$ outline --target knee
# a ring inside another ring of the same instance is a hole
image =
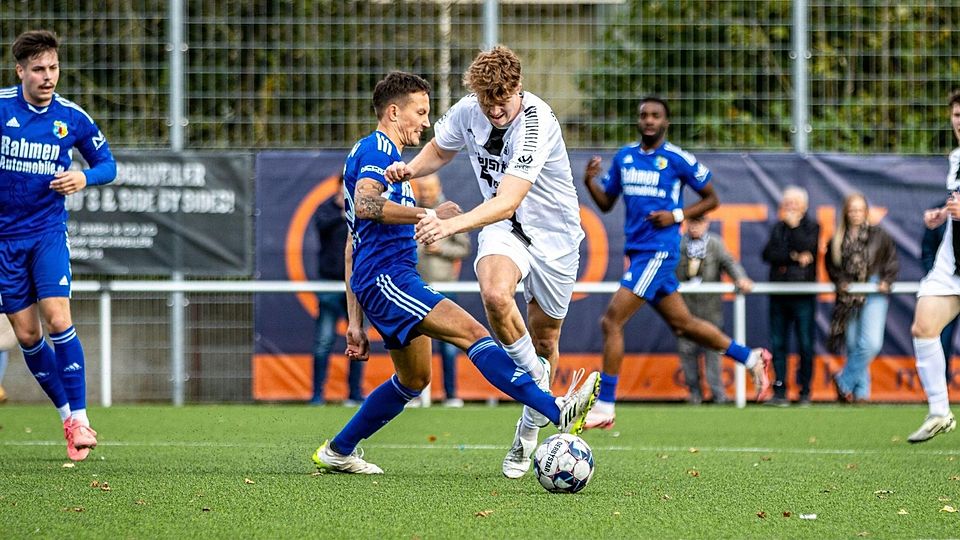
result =
[[[622,332],[623,324],[618,321],[614,318],[608,313],[602,317],[600,322],[602,331],[604,335],[607,335]]]
[[[403,375],[398,374],[398,379],[403,386],[411,390],[418,392],[422,391],[431,381],[431,374],[429,371],[424,373],[420,372],[403,374]]]
[[[485,309],[489,314],[504,315],[515,306],[514,295],[507,291],[490,288],[492,289],[481,291],[481,297]]]
[[[63,332],[72,326],[72,322],[69,316],[61,313],[56,313],[49,316],[46,321],[47,326],[50,332],[54,334]]]
[[[934,328],[925,321],[919,320],[915,320],[911,327],[911,333],[913,338],[927,339],[938,338],[940,333],[939,330]]]
[[[36,328],[18,329],[15,333],[18,343],[26,347],[30,347],[38,343],[42,338],[42,334],[38,325]]]

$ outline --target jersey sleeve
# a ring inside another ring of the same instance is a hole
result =
[[[463,98],[455,104],[440,118],[435,122],[434,129],[434,140],[441,149],[452,151],[458,151],[466,145],[465,133],[467,126],[466,114],[469,96]]]
[[[605,175],[601,181],[601,185],[606,195],[613,198],[619,197],[622,191],[621,166],[622,152],[618,152]]]
[[[374,180],[389,188],[389,183],[385,178],[384,174],[387,167],[396,160],[387,154],[374,148],[367,148],[359,157],[358,163],[359,167],[357,178],[357,183],[366,178]]]
[[[521,178],[534,183],[561,138],[559,123],[549,108],[545,106],[535,105],[530,105],[520,113],[523,117],[522,132],[518,133],[515,140],[518,141],[518,147],[513,149],[509,160],[503,173]]]
[[[697,161],[696,157],[692,154],[674,147],[673,152],[674,157],[673,164],[677,171],[677,176],[686,184],[698,192],[705,188],[712,177],[711,171],[705,166]]]
[[[102,185],[111,182],[115,179],[117,172],[116,164],[107,139],[93,120],[87,114],[76,114],[76,124],[79,128],[78,136],[75,145],[90,167],[84,171],[88,185]]]

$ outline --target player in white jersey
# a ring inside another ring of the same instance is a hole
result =
[[[560,126],[550,107],[540,98],[522,89],[520,60],[508,47],[499,46],[479,54],[464,74],[464,84],[473,92],[454,105],[435,125],[435,138],[408,164],[399,161],[386,169],[386,179],[396,182],[433,173],[454,158],[461,148],[466,147],[485,202],[468,212],[446,220],[427,215],[417,226],[416,240],[428,244],[457,233],[481,228],[475,265],[486,315],[496,335],[522,372],[529,372],[544,389],[549,388],[550,375],[559,358],[558,344],[562,324],[567,313],[579,267],[579,246],[584,236],[580,221],[576,190]],[[544,418],[525,406],[511,448],[503,462],[503,474],[510,478],[519,478],[529,469],[531,456],[536,446],[539,427],[546,424]],[[522,281],[527,309],[529,333],[514,298],[517,287]]]
[[[950,193],[945,205],[932,221],[934,228],[947,221],[945,234],[938,250],[934,266],[921,282],[911,331],[915,350],[917,371],[928,400],[929,412],[921,426],[907,438],[910,443],[924,442],[938,434],[952,431],[956,426],[956,419],[950,410],[947,382],[945,371],[946,360],[939,337],[944,327],[960,313],[960,267],[957,263],[957,252],[960,247],[960,231],[957,227],[960,216],[960,200],[957,195],[960,190],[960,146],[949,154],[950,167],[945,185]],[[956,139],[960,144],[960,91],[951,95],[949,102],[951,126]]]

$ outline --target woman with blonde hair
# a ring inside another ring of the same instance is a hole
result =
[[[867,401],[870,395],[870,382],[869,365],[879,352],[883,343],[890,288],[900,269],[895,245],[890,236],[878,225],[872,225],[867,222],[869,210],[865,197],[858,192],[847,196],[825,259],[827,272],[836,287],[836,301],[831,320],[828,348],[837,354],[846,345],[847,360],[843,370],[832,378],[839,398],[842,402]],[[878,294],[852,294],[848,292],[850,283],[877,283]]]

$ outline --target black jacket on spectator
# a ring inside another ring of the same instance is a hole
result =
[[[812,282],[816,281],[817,260],[819,256],[819,224],[812,220],[805,214],[797,228],[790,229],[782,220],[773,226],[769,240],[763,251],[763,260],[770,265],[770,282]],[[815,260],[805,267],[801,267],[798,262],[791,259],[790,253],[799,253],[806,251],[810,252]]]
[[[343,208],[336,204],[334,196],[318,207],[314,217],[314,224],[319,238],[319,251],[318,278],[322,280],[343,280],[345,275],[345,249],[348,231],[348,226],[343,215]]]

